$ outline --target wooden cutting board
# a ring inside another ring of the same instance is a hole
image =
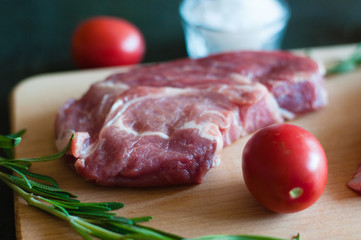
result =
[[[32,170],[39,173],[53,176],[62,188],[75,194],[83,201],[116,201],[125,203],[125,208],[117,211],[119,215],[127,217],[150,216],[155,217],[146,225],[186,237],[193,237],[211,234],[254,234],[288,238],[298,233],[305,239],[361,239],[361,197],[346,187],[347,182],[361,162],[361,69],[351,73],[328,78],[326,85],[329,95],[329,103],[326,109],[297,118],[289,123],[300,125],[310,131],[319,139],[327,154],[329,165],[329,177],[324,194],[314,205],[303,211],[292,214],[277,214],[267,211],[254,200],[247,190],[242,177],[241,168],[241,153],[247,137],[239,140],[223,150],[221,165],[211,170],[206,176],[204,183],[199,185],[143,189],[109,188],[96,186],[86,182],[72,171],[61,159],[50,162],[33,164]],[[17,148],[17,157],[41,156],[55,152],[53,126],[57,109],[70,98],[82,96],[92,82],[100,80],[112,73],[125,70],[124,68],[102,69],[40,75],[24,80],[14,89],[11,99],[11,119],[13,132],[26,128],[27,130],[22,142]],[[28,206],[16,195],[15,202],[17,238],[26,240],[35,239],[81,239],[67,224],[46,213]],[[355,46],[350,45],[312,49],[308,49],[309,54],[327,65],[349,55]]]

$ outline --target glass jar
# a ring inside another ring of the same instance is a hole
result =
[[[186,46],[189,57],[194,58],[204,57],[210,54],[228,51],[241,50],[271,50],[280,48],[283,34],[290,16],[290,11],[287,2],[283,0],[183,0],[180,5],[179,11],[185,36]]]

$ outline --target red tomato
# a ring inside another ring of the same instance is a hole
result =
[[[320,143],[312,134],[300,127],[288,124],[275,124],[264,128],[254,134],[245,145],[242,156],[242,167],[244,180],[247,187],[253,196],[265,207],[272,211],[282,213],[288,213],[300,211],[312,205],[322,194],[326,184],[328,173],[327,159],[324,151]]]
[[[138,28],[131,23],[123,19],[112,17],[101,16],[91,18],[83,22],[78,26],[73,34],[72,43],[72,52],[74,60],[77,66],[81,68],[106,67],[111,66],[137,64],[142,60],[145,52],[145,43],[143,35]]]

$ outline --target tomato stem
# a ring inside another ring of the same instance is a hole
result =
[[[292,189],[289,191],[289,194],[292,199],[296,199],[300,197],[303,193],[303,189],[299,187],[296,187]]]

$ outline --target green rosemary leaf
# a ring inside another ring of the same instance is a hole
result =
[[[18,161],[18,162],[22,161],[31,162],[42,162],[54,160],[58,159],[64,156],[64,155],[68,150],[71,144],[71,142],[74,137],[74,135],[72,135],[72,136],[65,148],[58,152],[57,153],[44,156],[35,158],[20,158],[12,160],[14,161]]]
[[[80,201],[70,197],[72,197],[73,196],[68,196],[70,195],[64,192],[57,192],[49,190],[42,188],[40,188],[36,186],[34,188],[34,185],[31,191],[32,191],[37,194],[43,195],[51,198],[56,199],[70,201],[72,201],[76,202]]]
[[[42,198],[39,198],[43,201],[48,203],[52,205],[56,208],[60,210],[62,212],[67,216],[69,216],[69,214],[67,210],[61,205],[63,204],[60,204],[56,201],[49,199],[40,197]]]
[[[21,163],[17,163],[6,161],[1,161],[0,159],[0,166],[4,166],[5,167],[10,166],[17,169],[21,171],[24,170],[28,170],[28,169],[30,165],[29,165],[30,163],[23,162]]]
[[[95,222],[93,223],[96,224],[98,226],[108,230],[109,231],[120,234],[126,234],[130,232],[128,231],[122,231],[118,226],[111,224],[111,223],[109,219],[105,219],[100,221],[98,220]]]
[[[14,157],[14,152],[13,148],[3,148],[2,147],[1,152],[5,157],[9,159],[13,159]],[[16,145],[21,141],[21,137],[26,131],[27,130],[22,130],[16,133],[3,136],[4,137],[12,138],[14,139],[18,139],[19,141]]]
[[[111,211],[111,209],[107,207],[99,205],[94,204],[94,206],[79,206],[78,209],[80,211],[95,211],[93,212],[100,211],[107,212]]]
[[[327,75],[332,74],[337,74],[349,72],[355,70],[361,62],[361,43],[359,43],[353,53],[346,59],[329,68],[326,73]]]
[[[27,178],[21,171],[21,169],[18,169],[11,166],[11,164],[4,164],[6,165],[2,165],[12,170],[21,176],[22,179],[24,180],[28,187],[29,188],[30,188],[31,190],[32,186],[30,182]]]
[[[111,212],[93,211],[88,211],[90,212],[84,211],[71,210],[67,211],[72,215],[75,216],[87,218],[109,218],[116,215],[116,214]]]
[[[134,223],[138,223],[147,222],[151,220],[152,219],[154,218],[150,216],[144,216],[146,217],[131,218],[129,219]]]
[[[0,135],[0,148],[5,149],[9,149],[14,148],[19,142],[20,144],[21,138],[22,137],[17,137],[15,138],[2,135]]]
[[[331,68],[327,70],[327,74],[336,73],[344,73],[352,71],[356,69],[356,63],[353,61],[344,61]]]
[[[19,161],[21,162],[16,162],[15,160],[11,159],[4,158],[0,158],[0,164],[4,164],[3,163],[8,164],[12,164],[12,166],[16,167],[23,168],[22,166],[26,167],[23,169],[28,169],[31,165],[31,163],[29,162]]]
[[[110,210],[110,209],[107,204],[106,202],[80,202],[79,201],[78,206],[86,208],[105,208],[109,210]]]
[[[113,222],[121,223],[130,224],[134,224],[135,222],[131,219],[123,217],[118,216],[114,216],[112,217],[108,220],[106,221]]]
[[[25,132],[25,130],[22,130],[18,132],[17,133],[3,136],[4,135],[0,135],[0,138],[4,139],[8,139],[5,141],[9,141],[12,142],[12,146],[9,148],[5,148],[2,146],[0,146],[1,152],[5,157],[10,159],[14,158],[14,153],[13,148],[20,143],[21,139],[21,137]]]
[[[98,212],[100,208],[101,209],[105,211],[111,211],[109,207],[108,209],[103,203],[86,203],[78,201],[79,202],[73,202],[58,200],[56,201],[64,205],[64,207],[71,209],[80,209],[84,210],[85,208],[98,210]]]
[[[30,179],[29,180],[32,186],[36,187],[40,190],[47,191],[56,194],[65,195],[69,197],[67,198],[76,198],[76,196],[71,193],[68,192],[60,188],[47,185],[42,183],[36,182]],[[11,176],[11,180],[12,179],[15,181],[22,181],[16,176]]]
[[[111,210],[115,210],[120,209],[124,207],[124,204],[119,202],[103,202],[105,203],[100,203],[102,204],[111,209]]]
[[[94,203],[80,203],[79,206],[84,207],[104,207],[110,210],[116,210],[121,208],[125,206],[124,205],[123,203],[115,202],[98,202]]]
[[[6,136],[14,138],[20,137],[25,134],[26,130],[27,129],[23,129],[15,133],[6,135]]]
[[[26,170],[28,169],[24,169],[27,171],[21,170],[20,170],[22,173],[28,176],[36,179],[41,180],[49,184],[49,186],[52,186],[58,189],[58,185],[56,181],[51,177],[44,175],[28,171]]]
[[[21,178],[14,176],[10,175],[12,176],[9,176],[9,181],[25,190],[25,191],[40,195],[41,196],[56,199],[70,201],[79,201],[70,197],[75,196],[63,190],[56,188],[49,187],[49,186],[38,183],[31,180],[28,180],[32,186],[32,188],[29,188],[25,181]]]
[[[57,204],[62,207],[69,210],[76,210],[80,208],[76,205],[80,202],[74,202],[64,201],[56,199],[56,204]],[[55,200],[50,200],[53,201]]]
[[[75,198],[78,197],[73,194],[60,188],[54,187],[40,183],[30,180],[29,180],[34,187],[35,187],[41,191],[47,192],[56,195],[63,196],[67,199],[71,198]]]
[[[125,224],[128,225],[133,225],[133,222],[129,219],[121,217],[116,216],[112,216],[108,218],[102,218],[104,219],[99,218],[93,219],[87,219],[87,221],[91,223],[104,228],[110,231],[122,234],[133,233],[130,231],[124,230],[118,227],[118,224],[122,225],[121,226]]]
[[[102,203],[103,202],[97,203],[84,203],[78,202],[80,203],[71,204],[70,208],[76,209],[79,211],[85,211],[83,212],[89,211],[87,212],[96,211],[100,211],[107,212],[118,209],[124,206],[124,204],[120,203],[115,203],[111,202],[107,203],[108,202]]]
[[[41,190],[41,189],[34,187],[30,188],[22,182],[18,181],[10,181],[15,184],[19,187],[25,191],[29,193],[36,194],[36,195],[52,199],[57,199],[62,200],[66,199],[67,200],[71,200],[67,198],[69,197],[68,196],[54,193],[49,192]]]

